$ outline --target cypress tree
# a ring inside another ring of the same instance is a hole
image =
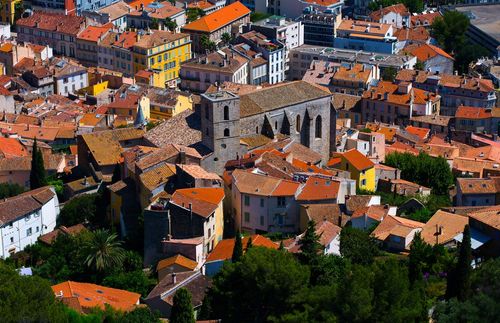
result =
[[[113,171],[112,178],[112,184],[113,184],[121,180],[121,171],[119,163],[116,163],[115,167]]]
[[[464,229],[462,241],[459,252],[458,260],[456,265],[448,275],[446,294],[447,298],[457,297],[461,301],[465,301],[470,294],[471,284],[470,280],[471,274],[471,264],[472,260],[471,239],[469,225],[466,225]]]
[[[283,242],[283,240],[281,240],[279,246],[278,250],[280,251],[284,251],[285,250]]]
[[[36,136],[35,138],[32,151],[31,169],[30,174],[30,186],[31,190],[39,188],[47,185],[46,172],[44,166],[43,156],[39,148],[38,150]]]
[[[174,296],[170,319],[169,322],[172,323],[195,323],[194,311],[192,306],[191,295],[188,290],[184,288],[180,288]]]
[[[253,246],[252,239],[250,236],[247,242],[246,249],[247,250]]]
[[[233,249],[232,260],[233,263],[240,261],[243,255],[243,249],[241,235],[239,230],[237,230],[235,238],[235,244]]]
[[[309,220],[307,228],[303,236],[298,243],[301,248],[301,256],[306,264],[311,264],[317,259],[320,252],[322,248],[321,244],[319,242],[319,237],[316,233],[315,223],[313,220]]]
[[[471,242],[470,228],[467,224],[464,229],[462,243],[460,249],[459,257],[456,270],[457,286],[457,296],[460,301],[465,301],[470,294],[471,284],[470,280],[472,268],[471,270],[472,255]]]

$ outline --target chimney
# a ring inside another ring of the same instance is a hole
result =
[[[185,164],[186,162],[186,155],[185,151],[181,150],[179,153],[180,162],[181,164]]]
[[[172,283],[174,286],[177,282],[176,277],[176,273],[172,273]]]

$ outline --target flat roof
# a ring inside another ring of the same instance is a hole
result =
[[[369,64],[373,65],[378,63],[382,66],[394,66],[398,67],[403,65],[415,57],[415,56],[399,54],[388,54],[368,52],[359,50],[360,51],[345,49],[308,45],[305,44],[292,49],[291,52],[295,52],[309,54],[314,57],[318,57],[319,60],[327,60],[331,59]]]
[[[487,5],[469,6],[460,6],[455,8],[456,10],[465,14],[469,16],[471,24],[500,42],[500,4],[491,4]]]

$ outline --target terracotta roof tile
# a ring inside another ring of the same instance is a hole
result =
[[[220,188],[190,188],[188,189],[179,189],[175,191],[170,201],[170,202],[187,209],[190,204],[194,213],[204,217],[208,217],[217,209],[224,198],[224,189]]]
[[[28,152],[21,143],[17,139],[13,138],[8,138],[0,137],[0,157],[6,158],[19,157],[23,157],[30,156]]]
[[[94,307],[98,307],[104,309],[106,303],[116,310],[129,311],[134,309],[138,304],[141,295],[127,291],[88,283],[83,283],[71,281],[68,281],[52,286],[52,289],[57,296],[62,294],[61,298],[73,297],[77,297],[80,304],[83,309],[90,309]]]
[[[467,217],[438,210],[424,226],[421,233],[421,236],[424,241],[432,245],[436,244],[436,240],[440,244],[444,244],[450,241],[458,234],[463,232],[465,225],[469,224],[469,219]]]
[[[282,197],[285,192],[290,193],[290,197],[296,194],[293,190],[294,185],[298,190],[299,183],[265,175],[256,174],[246,171],[235,169],[232,174],[232,182],[238,189],[241,193],[262,196],[272,196],[279,186],[280,190],[277,191]],[[288,183],[288,185],[282,184],[282,180]]]
[[[492,117],[491,109],[477,107],[463,106],[459,106],[456,111],[455,116],[455,118],[468,119],[487,119]]]
[[[102,37],[114,26],[111,24],[105,24],[107,25],[99,26],[88,26],[87,28],[80,32],[77,38],[81,40],[83,40],[91,42],[97,42],[101,40],[101,36]]]
[[[85,227],[83,224],[78,224],[76,225],[68,227],[62,226],[61,226],[53,231],[43,235],[38,238],[38,240],[45,243],[49,245],[53,243],[59,234],[75,235],[87,229]]]
[[[169,31],[161,30],[154,30],[149,34],[145,34],[136,42],[134,46],[136,47],[148,49],[152,48],[184,38],[190,35],[183,33],[174,33]]]
[[[115,165],[116,163],[121,161],[121,153],[124,151],[120,144],[120,141],[139,139],[144,135],[144,131],[139,129],[126,128],[124,129],[119,129],[96,132],[82,135],[81,138],[87,145],[91,153],[99,165]]]
[[[154,168],[139,175],[139,178],[141,182],[148,190],[152,191],[156,188],[168,182],[175,174],[175,170],[174,165],[170,164],[164,164]]]
[[[359,171],[365,170],[374,167],[374,163],[364,155],[357,150],[355,149],[351,149],[346,152],[342,153],[341,156],[346,159],[349,163]]]
[[[56,195],[55,194],[49,185],[41,188],[23,193],[16,196],[4,199],[0,201],[0,226],[15,220],[34,211],[39,209],[52,198]]]
[[[422,43],[423,42],[428,42],[431,38],[429,31],[428,31],[425,27],[421,26],[420,27],[408,28],[406,27],[395,30],[394,37],[397,37],[398,41],[403,41],[418,42]]]
[[[489,226],[497,230],[500,230],[500,205],[495,206],[483,209],[469,213],[470,218],[472,218]]]
[[[333,180],[310,176],[307,180],[305,184],[301,188],[296,197],[296,201],[307,201],[324,200],[337,199],[340,186],[340,182]]]
[[[463,194],[495,194],[500,192],[500,181],[490,178],[457,178],[457,184]]]
[[[438,11],[434,12],[429,12],[411,16],[411,25],[412,27],[419,26],[428,26],[432,25],[432,24],[436,18],[441,17],[441,13]]]
[[[201,18],[188,24],[183,27],[183,30],[189,30],[205,32],[212,32],[217,30],[241,18],[250,14],[251,12],[248,8],[244,6],[241,2],[237,1]]]
[[[409,133],[418,136],[419,138],[423,140],[427,138],[430,132],[430,129],[426,128],[422,128],[413,126],[408,126],[404,129]]]
[[[171,306],[173,305],[173,299],[177,290],[181,287],[186,288],[192,296],[191,301],[193,307],[197,308],[202,305],[205,295],[211,284],[211,279],[204,275],[202,275],[200,271],[190,272],[184,272],[176,273],[176,283],[174,284],[171,275],[168,275],[158,283],[146,298],[146,303],[150,304],[150,306],[154,308],[157,306],[162,307],[161,302],[165,302]]]
[[[198,265],[197,262],[188,258],[183,256],[183,255],[178,254],[176,255],[159,261],[156,268],[157,271],[161,271],[160,270],[175,264],[186,268],[190,270],[195,270]]]
[[[52,13],[41,11],[35,11],[32,15],[27,17],[21,18],[16,21],[16,25],[19,26],[29,27],[47,31],[55,31],[76,36],[79,32],[83,26],[86,18],[84,17],[60,14],[58,13]]]
[[[407,8],[404,4],[400,3],[394,5],[388,6],[384,8],[374,11],[370,14],[370,18],[375,21],[379,21],[384,16],[388,14],[389,13],[397,13],[403,16],[410,16],[410,14]]]
[[[225,239],[220,241],[211,253],[207,256],[206,262],[223,261],[231,259],[235,243],[235,239]],[[252,245],[262,247],[273,249],[278,249],[278,245],[269,239],[263,236],[257,234],[251,236],[252,240]],[[246,247],[249,239],[249,237],[242,237],[242,243],[244,251],[246,251]]]

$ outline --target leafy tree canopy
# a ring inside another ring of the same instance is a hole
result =
[[[0,199],[11,197],[18,195],[24,192],[24,188],[21,186],[15,183],[0,183]]]

